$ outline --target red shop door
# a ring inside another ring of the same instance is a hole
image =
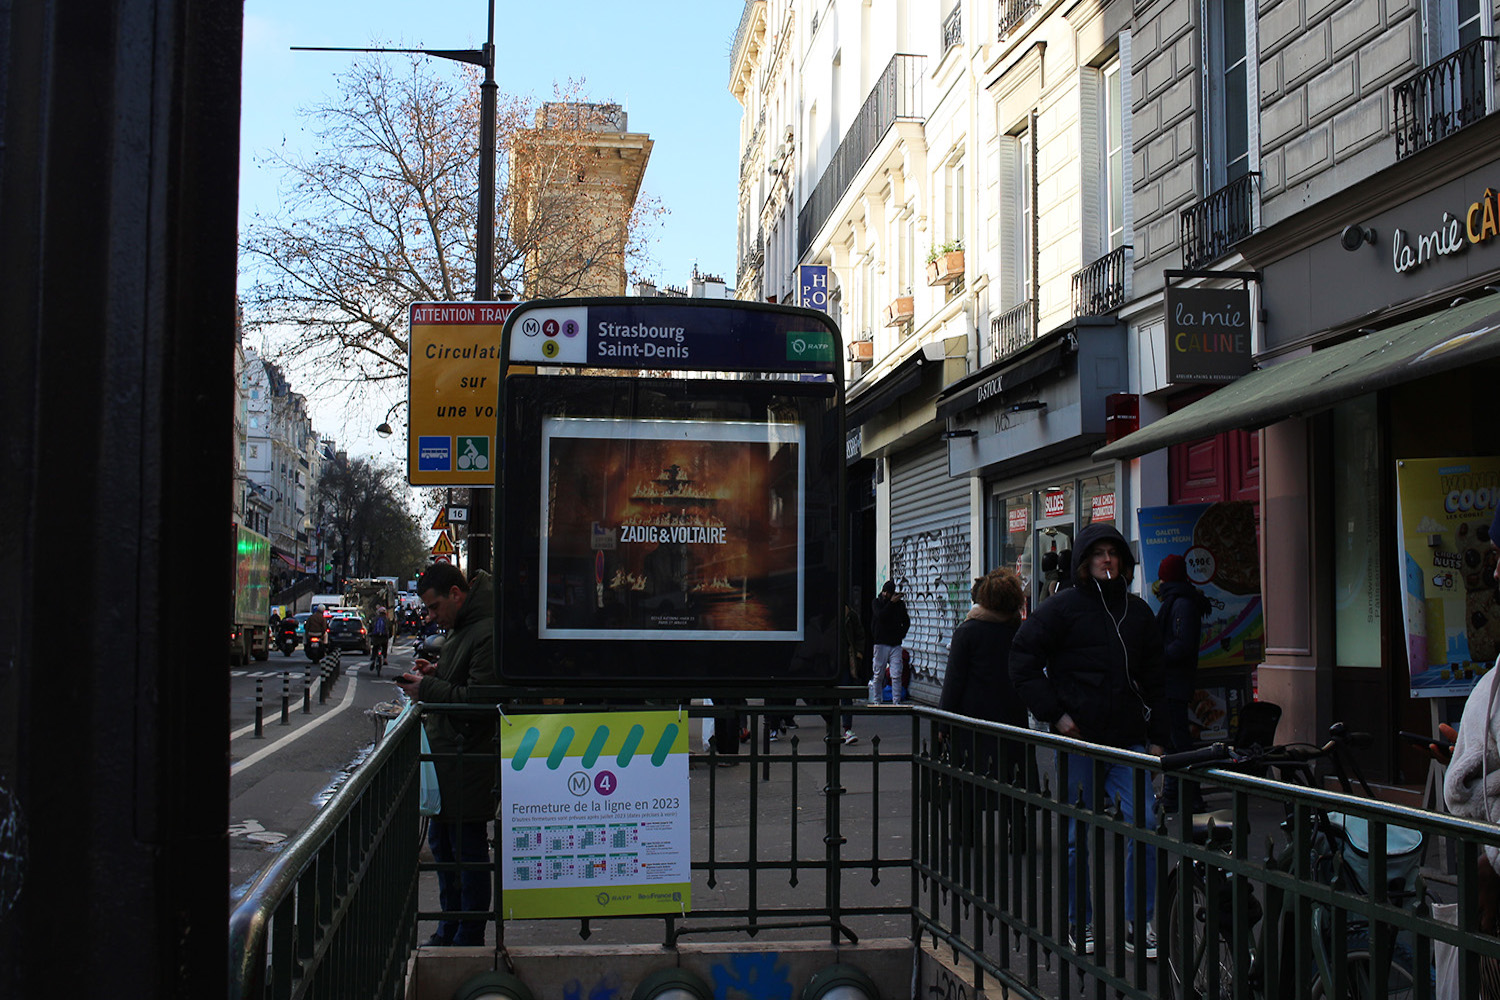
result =
[[[1174,504],[1245,500],[1259,504],[1259,434],[1234,429],[1211,437],[1172,446],[1169,450],[1169,502]],[[1202,397],[1208,393],[1192,393],[1175,398],[1168,409],[1175,411]]]

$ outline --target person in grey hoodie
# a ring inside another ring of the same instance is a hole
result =
[[[1010,672],[1016,692],[1037,719],[1051,724],[1054,732],[1076,739],[1160,756],[1169,738],[1161,637],[1151,607],[1128,590],[1136,563],[1124,538],[1112,525],[1096,523],[1083,528],[1073,546],[1072,584],[1040,604],[1018,630],[1011,647]],[[1080,823],[1069,827],[1068,866],[1068,908],[1076,947],[1087,954],[1093,951],[1093,930],[1086,853],[1077,845]],[[1102,793],[1105,801],[1119,801],[1125,823],[1148,822],[1155,812],[1151,782],[1145,782],[1143,799],[1135,798],[1133,768],[1122,764],[1105,767]],[[1093,802],[1094,761],[1082,754],[1063,754],[1059,764],[1064,777],[1062,798]],[[1145,852],[1145,957],[1155,958],[1154,911],[1154,850]],[[1126,917],[1133,925],[1135,914],[1135,841],[1129,840],[1126,849]],[[1076,913],[1080,878],[1083,886],[1083,914]]]

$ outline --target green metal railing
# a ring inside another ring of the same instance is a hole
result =
[[[345,997],[397,1000],[405,995],[405,972],[416,929],[419,834],[418,798],[419,720],[412,711],[398,719],[366,762],[320,811],[316,819],[258,876],[231,915],[229,930],[230,1000]]]
[[[1469,929],[1477,926],[1476,860],[1484,844],[1500,845],[1500,829],[1439,815],[1223,770],[1186,777],[1183,797],[1202,792],[1219,811],[1211,841],[1195,841],[1188,818],[1160,820],[1144,808],[1150,780],[1160,771],[1154,758],[985,723],[918,706],[831,709],[823,696],[807,705],[682,706],[683,715],[751,731],[742,754],[692,754],[693,909],[685,914],[548,921],[565,937],[658,940],[669,948],[685,937],[734,934],[842,942],[897,937],[930,946],[970,972],[978,986],[996,980],[1013,996],[1244,997],[1433,996],[1433,941],[1457,945],[1464,988],[1477,984],[1480,956],[1500,957],[1500,942]],[[398,723],[355,777],[255,883],[231,919],[231,995],[241,997],[343,996],[396,997],[421,923],[440,916],[417,908],[418,879],[438,866],[418,861],[416,718],[409,714]],[[1431,861],[1451,844],[1457,875],[1406,897],[1386,878],[1398,865],[1382,848],[1385,829],[1423,832]],[[1127,787],[1142,820],[1128,824],[1100,789],[1086,802],[1057,782],[1057,751],[1082,753],[1096,772],[1116,763],[1135,769]],[[1076,822],[1095,878],[1074,890],[1073,907],[1092,901],[1096,947],[1091,954],[1069,943],[1068,831]],[[1363,863],[1371,888],[1357,887],[1321,822],[1329,810],[1365,820],[1375,845]],[[507,704],[506,713],[663,709],[603,693],[586,706]],[[1160,955],[1153,961],[1126,941],[1145,936],[1148,885],[1154,886]],[[1459,905],[1457,926],[1435,919],[1424,893],[1434,888]],[[1136,923],[1127,928],[1124,886],[1129,843],[1134,843]],[[769,742],[771,721],[795,713],[804,726]],[[843,746],[840,714],[852,710],[861,743]],[[422,706],[422,712],[478,712],[474,706]],[[505,943],[507,921],[496,924],[496,951]],[[496,908],[476,916],[495,922]]]

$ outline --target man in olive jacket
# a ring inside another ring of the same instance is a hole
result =
[[[1169,740],[1162,639],[1151,608],[1128,590],[1136,564],[1124,537],[1112,525],[1096,523],[1082,529],[1073,547],[1072,585],[1043,600],[1018,630],[1010,648],[1009,670],[1015,691],[1037,719],[1051,724],[1055,732],[1079,740],[1158,755]],[[1069,824],[1068,905],[1076,947],[1087,954],[1094,949],[1087,852],[1078,850],[1076,824]],[[1112,763],[1103,768],[1103,801],[1119,801],[1123,821],[1151,827],[1155,800],[1149,779],[1141,799],[1135,798],[1133,767]],[[1067,776],[1063,798],[1072,803],[1081,794],[1085,803],[1094,802],[1094,762],[1082,754],[1064,754],[1059,764]],[[1154,849],[1145,852],[1145,957],[1155,958],[1154,907]],[[1126,846],[1125,912],[1128,923],[1135,921],[1135,840]],[[1075,911],[1079,881],[1084,887],[1082,921]],[[1133,927],[1127,929],[1127,948],[1133,948]]]
[[[442,810],[429,823],[429,844],[438,863],[459,861],[475,867],[438,873],[440,907],[445,911],[486,911],[491,905],[491,881],[488,822],[495,817],[494,711],[482,716],[436,711],[424,715],[424,725],[435,760]],[[493,653],[493,593],[489,575],[481,571],[471,584],[451,564],[435,564],[418,580],[417,591],[432,620],[449,631],[438,663],[416,659],[413,673],[403,675],[397,683],[410,697],[425,703],[471,702],[470,686],[496,683]],[[484,945],[485,920],[442,921],[426,945]],[[440,755],[461,752],[468,756],[461,760]]]

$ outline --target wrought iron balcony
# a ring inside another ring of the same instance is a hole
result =
[[[1039,6],[1039,0],[999,0],[997,40],[1003,40],[1028,14]]]
[[[1486,65],[1493,57],[1494,36],[1483,36],[1393,86],[1393,96],[1397,160],[1402,159],[1420,151],[1486,116],[1491,111],[1490,88],[1487,83]]]
[[[798,257],[804,257],[813,238],[827,220],[868,159],[892,125],[901,120],[922,121],[922,82],[925,60],[923,56],[897,54],[887,65],[798,215]]]
[[[1260,174],[1253,171],[1237,178],[1199,202],[1181,211],[1180,228],[1184,268],[1191,269],[1202,267],[1224,256],[1233,245],[1251,235],[1254,230],[1256,192]]]
[[[1126,293],[1126,275],[1131,246],[1121,246],[1072,275],[1072,297],[1074,317],[1108,315],[1124,304]]]
[[[958,3],[954,8],[943,20],[943,51],[945,55],[951,48],[962,44],[962,4]]]
[[[1036,336],[1035,322],[1031,299],[998,316],[992,317],[990,334],[985,343],[986,355],[980,360],[983,365],[1015,353],[1033,342]]]

